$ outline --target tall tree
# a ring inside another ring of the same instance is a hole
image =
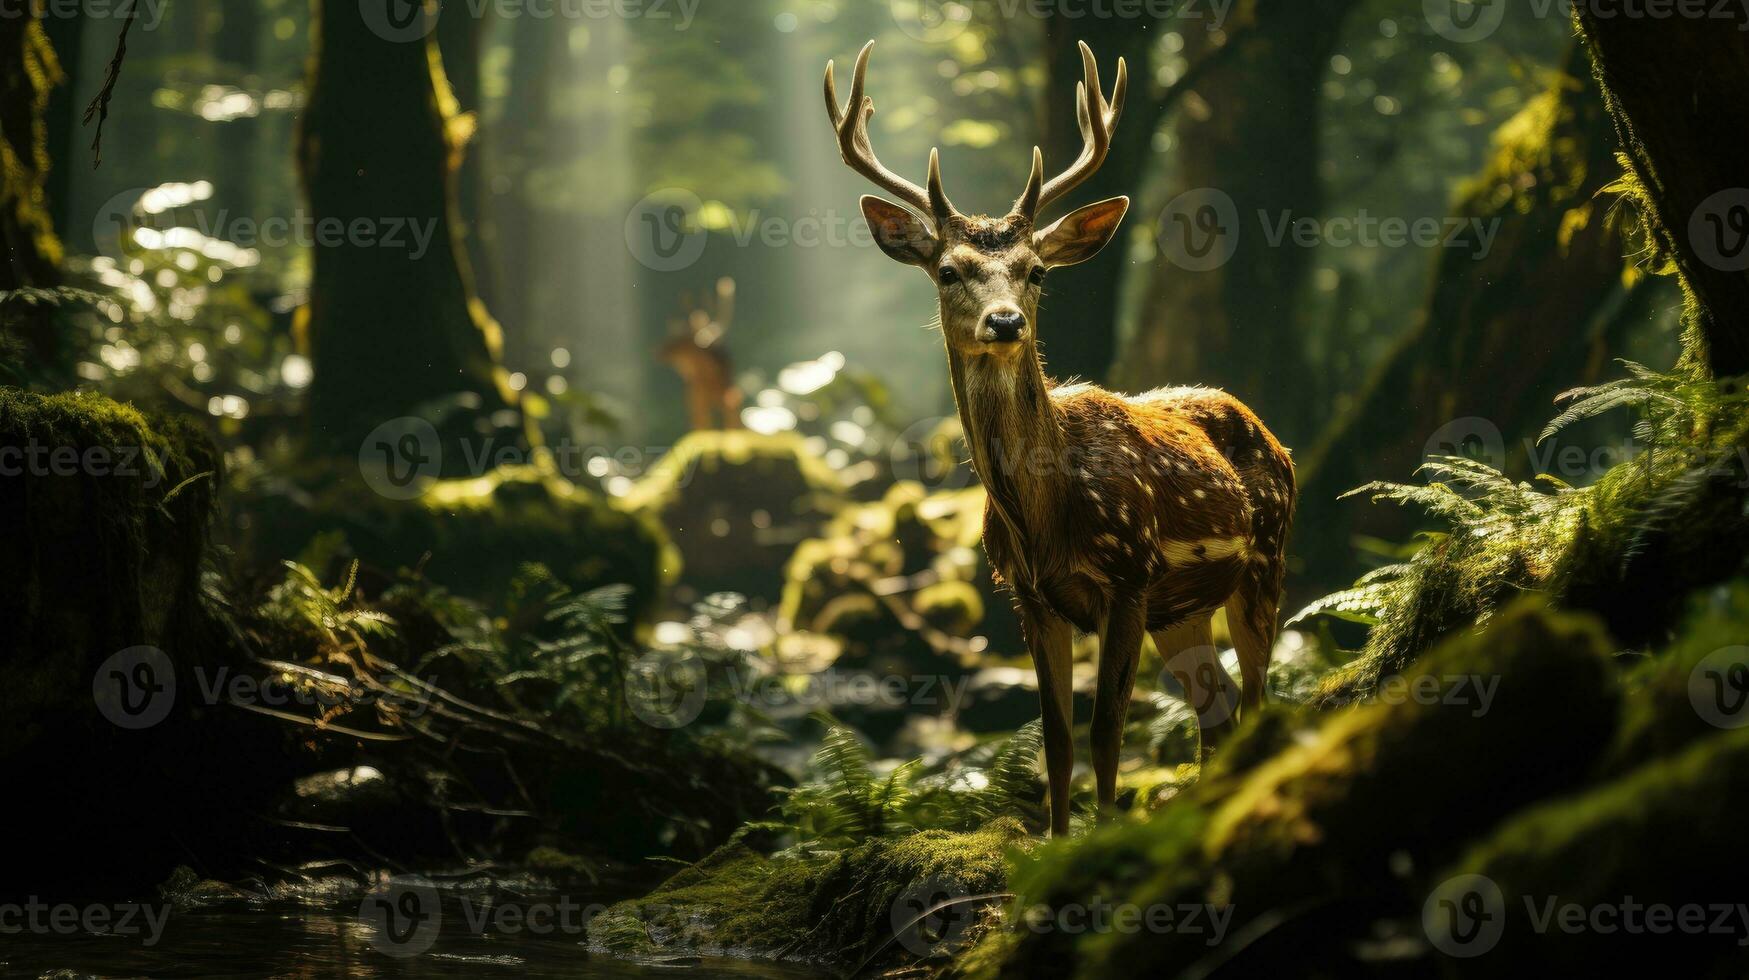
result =
[[[480,295],[491,305],[497,298],[497,291],[492,288],[495,278],[484,233],[484,143],[478,131],[483,122],[482,105],[482,60],[490,4],[477,17],[466,4],[450,4],[439,22],[436,33],[445,75],[449,79],[459,112],[465,114],[465,144],[460,147],[461,157],[455,177],[459,236],[464,244]]]
[[[1637,188],[1639,203],[1650,212],[1648,226],[1661,253],[1672,258],[1689,297],[1689,360],[1723,377],[1749,372],[1749,152],[1749,103],[1742,88],[1749,79],[1749,11],[1724,4],[1702,16],[1688,12],[1666,17],[1602,17],[1588,4],[1575,4],[1579,27],[1591,53],[1595,73]]]
[[[459,435],[497,421],[515,403],[498,366],[499,328],[475,296],[465,252],[459,245],[455,222],[454,169],[459,157],[456,105],[430,33],[409,40],[383,28],[382,11],[343,0],[318,0],[309,96],[299,139],[300,170],[318,229],[337,218],[344,235],[318,236],[309,301],[299,317],[315,370],[308,410],[314,449],[354,453],[364,435],[381,423],[426,407],[444,414],[447,434]]]
[[[238,213],[251,213],[255,203],[256,143],[259,132],[259,118],[243,115],[219,125],[217,136],[216,183],[220,197]],[[239,87],[247,89],[256,64],[261,21],[259,3],[226,3],[218,10],[219,24],[215,39],[215,53],[225,72]]]
[[[1152,142],[1160,121],[1162,104],[1154,92],[1153,49],[1168,22],[1112,17],[1070,17],[1060,12],[1045,19],[1045,60],[1044,149],[1048,166],[1063,169],[1080,154],[1083,142],[1076,114],[1077,101],[1069,96],[1084,76],[1078,41],[1086,40],[1099,60],[1105,85],[1109,88],[1120,56],[1127,61],[1133,88],[1104,167],[1076,192],[1076,203],[1097,201],[1122,195],[1137,197],[1152,156]],[[1048,349],[1050,370],[1057,376],[1104,380],[1115,358],[1124,278],[1136,268],[1121,240],[1105,260],[1061,273],[1064,296],[1072,295],[1074,301],[1050,304],[1051,337]]]
[[[1358,0],[1241,0],[1225,29],[1233,38],[1202,28],[1185,31],[1184,55],[1194,66],[1224,45],[1236,45],[1190,85],[1173,121],[1175,178],[1167,199],[1196,202],[1186,219],[1241,223],[1242,227],[1191,227],[1185,235],[1214,234],[1237,245],[1230,258],[1214,267],[1190,261],[1167,247],[1155,262],[1134,328],[1114,373],[1125,387],[1151,387],[1173,379],[1223,386],[1251,404],[1290,445],[1308,438],[1306,400],[1307,363],[1297,310],[1312,257],[1308,249],[1272,246],[1254,223],[1254,216],[1317,215],[1325,198],[1319,174],[1321,82],[1348,15],[1359,6]],[[1194,250],[1208,243],[1186,242]],[[1168,226],[1162,236],[1180,231]]]
[[[62,247],[54,231],[45,187],[50,170],[45,113],[52,88],[62,80],[59,63],[40,22],[40,8],[31,3],[22,11],[26,16],[0,15],[0,242],[6,251],[0,263],[0,291],[58,284]],[[44,304],[9,303],[0,322],[0,363],[19,355],[33,373],[54,373],[64,355],[50,306]],[[5,347],[22,348],[9,353]]]
[[[1446,250],[1439,257],[1425,307],[1351,404],[1299,458],[1302,487],[1298,551],[1322,556],[1319,583],[1333,586],[1354,577],[1342,560],[1356,531],[1396,541],[1413,530],[1415,516],[1404,509],[1337,503],[1338,496],[1372,479],[1407,479],[1428,454],[1461,454],[1479,449],[1465,442],[1501,440],[1484,454],[1494,466],[1523,463],[1522,447],[1550,418],[1555,393],[1598,380],[1629,309],[1624,239],[1600,192],[1619,175],[1604,107],[1586,73],[1584,52],[1576,47],[1565,72],[1496,132],[1493,157],[1460,193],[1452,214],[1495,229],[1491,250],[1479,258],[1466,249]],[[1510,445],[1512,456],[1495,458]]]
[[[59,165],[51,166],[45,186],[54,227],[72,229],[77,219],[73,212],[73,188],[74,161],[83,147],[80,125],[83,106],[76,103],[81,91],[80,76],[87,18],[75,9],[45,21],[43,27],[64,73],[64,82],[54,87],[45,113],[47,149],[51,162],[59,161]]]

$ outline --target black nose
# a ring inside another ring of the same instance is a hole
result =
[[[987,315],[985,322],[996,342],[1013,342],[1019,339],[1025,320],[1022,314],[1011,312],[1000,312]]]

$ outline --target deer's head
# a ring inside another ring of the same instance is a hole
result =
[[[879,247],[892,259],[921,268],[938,287],[942,327],[949,347],[964,354],[1010,358],[1036,350],[1038,301],[1049,269],[1081,263],[1093,257],[1113,238],[1129,205],[1128,197],[1121,197],[1086,206],[1040,229],[1038,215],[1098,171],[1108,153],[1127,90],[1127,67],[1121,58],[1111,101],[1104,98],[1095,58],[1085,42],[1080,45],[1086,81],[1078,86],[1078,118],[1085,145],[1079,158],[1066,172],[1046,182],[1042,152],[1034,147],[1031,176],[1025,191],[1006,216],[965,215],[956,209],[943,191],[938,151],[931,151],[926,189],[889,171],[874,154],[866,125],[875,108],[865,93],[866,71],[873,41],[859,53],[848,105],[839,106],[832,62],[826,67],[825,96],[845,164],[897,197],[904,206],[873,196],[862,197],[861,206]]]

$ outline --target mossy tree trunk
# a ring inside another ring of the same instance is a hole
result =
[[[1167,251],[1157,257],[1133,333],[1115,370],[1118,382],[1131,389],[1192,382],[1224,387],[1250,404],[1289,445],[1302,444],[1309,435],[1303,428],[1310,384],[1298,311],[1302,285],[1311,266],[1312,252],[1286,243],[1273,247],[1255,224],[1258,215],[1317,216],[1325,196],[1318,172],[1322,80],[1348,15],[1358,6],[1356,0],[1250,0],[1235,7],[1226,29],[1241,47],[1216,63],[1179,103],[1173,151],[1178,176],[1165,197],[1210,190],[1226,196],[1236,208],[1237,251],[1217,268],[1185,268]],[[1212,53],[1221,39],[1194,25],[1184,31],[1185,55],[1192,65]]]
[[[357,3],[318,0],[308,108],[302,120],[299,143],[301,174],[317,226],[338,218],[345,235],[318,235],[309,303],[299,317],[315,370],[308,407],[313,449],[342,454],[357,453],[362,437],[384,421],[426,412],[443,415],[446,440],[492,426],[513,403],[498,364],[499,328],[474,294],[468,262],[456,234],[454,173],[460,150],[456,108],[433,37],[390,41],[371,28]]]
[[[445,74],[449,80],[459,112],[466,114],[468,137],[455,177],[458,209],[458,231],[464,244],[479,295],[494,310],[499,296],[489,255],[491,244],[485,237],[488,227],[483,219],[486,163],[483,153],[485,143],[479,131],[483,121],[482,60],[484,43],[491,7],[485,7],[480,16],[474,16],[468,7],[452,5],[447,15],[439,20],[436,34]]]
[[[53,89],[45,114],[47,146],[51,164],[45,187],[54,227],[66,230],[75,228],[80,216],[73,211],[74,168],[79,165],[86,140],[83,136],[82,125],[83,106],[77,101],[82,90],[80,74],[88,19],[75,10],[43,21],[44,30],[63,70],[64,82]]]
[[[27,5],[29,16],[0,16],[0,243],[5,249],[0,265],[0,291],[57,285],[62,249],[54,230],[45,188],[50,169],[45,112],[52,89],[62,80],[59,64],[33,5]],[[32,374],[55,374],[65,356],[50,305],[13,303],[0,316],[0,343],[16,348]],[[0,364],[13,358],[0,348]]]
[[[1084,74],[1078,42],[1085,39],[1099,60],[1102,81],[1109,95],[1119,57],[1127,59],[1132,87],[1123,118],[1115,134],[1110,154],[1101,170],[1076,191],[1070,206],[1126,195],[1137,198],[1153,155],[1152,142],[1163,113],[1154,92],[1152,50],[1162,31],[1175,29],[1175,22],[1113,17],[1069,17],[1059,14],[1045,21],[1044,153],[1049,173],[1066,168],[1081,152],[1083,141],[1079,130],[1074,93]],[[1124,282],[1135,268],[1121,237],[1100,261],[1058,273],[1061,300],[1048,302],[1047,319],[1050,325],[1049,366],[1054,376],[1104,380],[1115,358]],[[1143,216],[1131,213],[1132,223]]]
[[[1673,259],[1692,300],[1689,309],[1689,359],[1720,377],[1749,373],[1749,189],[1749,142],[1749,100],[1742,94],[1749,83],[1749,12],[1736,5],[1708,11],[1707,16],[1598,17],[1588,4],[1575,4],[1579,28],[1591,53],[1593,68],[1647,210],[1649,229],[1660,249]]]
[[[1445,250],[1437,264],[1425,309],[1373,374],[1358,398],[1301,457],[1302,503],[1296,534],[1299,552],[1325,556],[1320,584],[1334,586],[1353,578],[1338,560],[1349,553],[1348,537],[1357,532],[1396,541],[1412,531],[1416,516],[1407,510],[1336,501],[1340,495],[1373,479],[1408,480],[1427,454],[1475,454],[1465,442],[1488,443],[1485,461],[1497,466],[1523,463],[1523,448],[1553,413],[1555,393],[1601,379],[1627,291],[1623,239],[1599,191],[1619,175],[1604,109],[1585,73],[1584,52],[1576,50],[1567,73],[1499,130],[1492,160],[1463,190],[1452,214],[1495,224],[1497,232],[1487,255],[1478,259],[1468,249]]]

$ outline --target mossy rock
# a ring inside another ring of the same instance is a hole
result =
[[[22,750],[47,731],[81,723],[104,724],[92,707],[93,675],[100,662],[126,648],[157,647],[182,660],[196,653],[190,640],[206,622],[199,598],[199,580],[221,460],[207,436],[180,419],[150,419],[130,407],[91,394],[38,395],[0,387],[0,525],[0,562],[7,570],[8,586],[0,591],[0,758]]]
[[[769,858],[738,837],[701,863],[679,873],[647,897],[617,905],[590,923],[591,944],[624,955],[696,953],[802,960],[842,969],[941,957],[972,943],[983,926],[980,901],[951,906],[919,927],[912,920],[943,902],[1003,892],[1009,851],[1031,847],[1031,839],[1019,822],[1005,817],[974,833],[928,831],[897,839],[876,839],[830,856]]]
[[[626,496],[628,507],[655,515],[671,536],[685,564],[680,583],[701,595],[725,590],[776,603],[783,587],[783,567],[797,543],[814,535],[842,505],[846,491],[839,477],[793,433],[770,435],[739,431],[698,431],[685,436]]]
[[[299,486],[289,487],[252,475],[238,481],[238,498],[227,510],[239,547],[253,565],[267,569],[300,552],[319,535],[340,534],[344,544],[339,557],[360,559],[375,582],[386,586],[400,569],[419,569],[426,578],[492,607],[500,603],[519,569],[527,563],[543,564],[574,591],[619,583],[633,588],[632,619],[646,619],[677,572],[678,558],[654,518],[568,481],[538,461],[531,465],[499,467],[477,478],[433,481],[418,498],[405,500],[388,499],[369,490],[353,467],[306,462],[298,473]]]
[[[1222,763],[1220,754],[1208,778],[1167,803],[1152,819],[1100,829],[1084,839],[1050,845],[1015,872],[1014,891],[1053,908],[1100,898],[1145,909],[1195,907],[1230,910],[1231,920],[1219,941],[1207,931],[1047,933],[1024,932],[991,976],[1170,975],[1200,963],[1223,962],[1243,975],[1301,973],[1319,963],[1340,975],[1381,908],[1419,907],[1414,876],[1454,860],[1467,842],[1536,800],[1580,783],[1606,748],[1617,718],[1617,695],[1605,638],[1593,621],[1528,603],[1501,614],[1487,631],[1454,639],[1422,660],[1383,701],[1335,714],[1310,732],[1298,731],[1306,716],[1286,712]],[[1490,693],[1454,682],[1459,677],[1491,679]]]
[[[1504,966],[1597,975],[1646,974],[1721,978],[1742,976],[1749,936],[1749,913],[1744,912],[1742,870],[1749,862],[1749,838],[1742,833],[1742,814],[1749,805],[1749,729],[1737,729],[1700,740],[1673,756],[1650,762],[1631,774],[1577,796],[1540,806],[1513,819],[1447,871],[1445,890],[1483,893],[1487,885],[1461,876],[1480,875],[1497,890],[1498,931],[1481,936],[1447,971],[1455,975],[1497,975]]]
[[[1730,585],[1705,591],[1692,598],[1690,614],[1667,651],[1640,659],[1622,678],[1626,694],[1622,723],[1605,764],[1606,771],[1620,772],[1679,751],[1695,741],[1718,733],[1718,721],[1728,722],[1749,718],[1749,707],[1740,706],[1731,712],[1729,701],[1735,695],[1729,669],[1735,664],[1749,664],[1749,581],[1740,580]],[[1723,694],[1728,702],[1721,708],[1715,702],[1709,715],[1697,709],[1697,698],[1704,704]],[[1706,671],[1716,671],[1716,679],[1727,687],[1716,691]]]
[[[815,539],[800,544],[789,563],[779,618],[785,632],[827,634],[841,652],[841,664],[883,671],[963,671],[985,651],[1022,655],[1024,647],[1009,595],[996,587],[980,544],[986,493],[980,488],[930,493],[920,483],[902,482],[891,487],[880,501],[848,507]]]

